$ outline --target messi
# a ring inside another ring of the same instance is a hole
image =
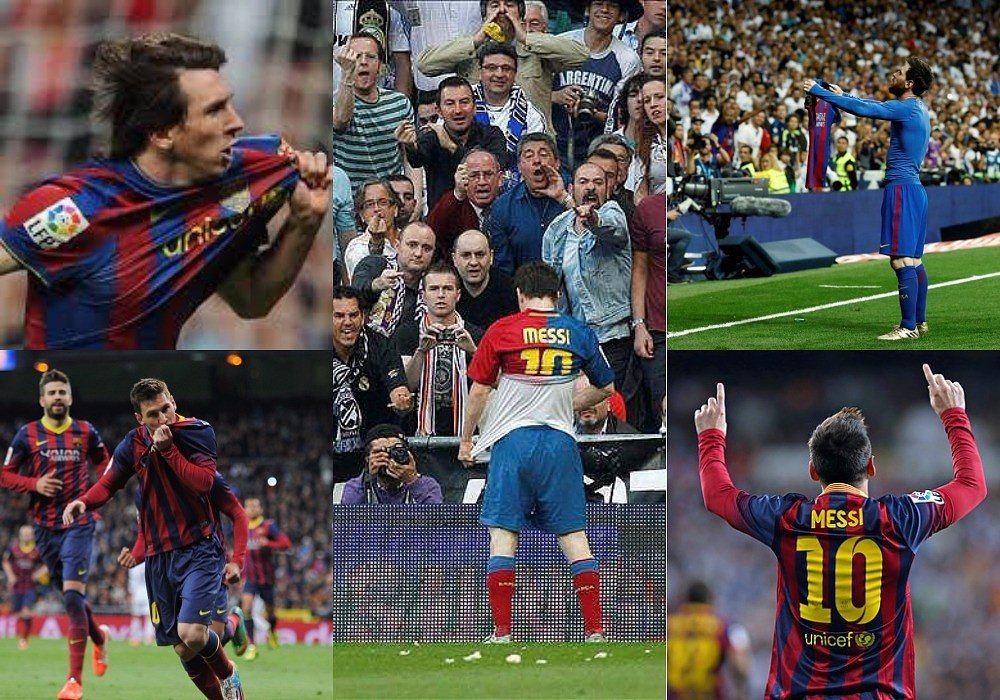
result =
[[[837,509],[820,509],[811,511],[811,519],[810,526],[813,528],[829,529],[836,528],[859,527],[863,525],[863,508],[848,511]]]

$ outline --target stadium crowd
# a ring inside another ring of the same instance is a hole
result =
[[[927,402],[927,389],[920,384],[918,366],[888,368],[877,376],[857,367],[857,358],[829,352],[822,371],[801,372],[802,358],[768,366],[766,358],[749,363],[754,381],[726,381],[729,416],[727,463],[736,486],[752,493],[819,493],[818,485],[809,479],[807,441],[813,427],[844,404],[860,406],[870,426],[877,473],[871,484],[872,498],[938,487],[951,479],[950,454],[942,426]],[[987,650],[998,644],[997,602],[1000,591],[1000,507],[995,480],[988,477],[990,491],[986,501],[963,521],[933,536],[921,546],[910,579],[916,639],[917,686],[921,695],[938,698],[993,697],[1000,675]],[[670,479],[668,527],[671,543],[682,542],[685,546],[668,548],[669,603],[672,610],[680,606],[691,581],[711,581],[715,612],[725,621],[744,627],[750,635],[750,693],[765,686],[769,667],[775,614],[775,556],[764,546],[747,545],[746,537],[706,510],[702,501],[697,462],[697,440],[691,412],[721,377],[703,369],[680,370],[670,385],[671,407],[668,417]],[[984,463],[990,463],[999,449],[1000,417],[990,409],[1000,397],[987,363],[955,363],[952,373],[966,387],[970,417]]]
[[[331,482],[328,412],[324,406],[299,403],[253,407],[245,411],[217,410],[210,406],[186,405],[185,410],[214,424],[218,440],[219,468],[242,501],[253,496],[261,499],[265,516],[275,520],[292,541],[292,550],[276,557],[275,602],[280,609],[307,609],[318,617],[329,616],[332,602],[329,522],[331,518],[328,496]],[[116,562],[121,548],[134,544],[136,533],[136,509],[134,500],[120,495],[100,510],[87,596],[98,612],[127,612],[127,570]],[[0,543],[5,551],[16,538],[17,528],[27,522],[28,496],[0,489]],[[97,427],[110,450],[135,424],[130,414],[88,409],[87,417]],[[18,419],[0,422],[0,444],[9,444],[19,426],[35,417],[31,410]],[[49,591],[41,599],[40,608],[60,613],[62,606],[59,592]],[[232,547],[232,523],[223,517],[228,547]],[[0,608],[7,604],[7,587],[0,587]],[[274,486],[267,484],[271,477],[277,480]],[[304,509],[303,503],[316,505]]]
[[[670,4],[668,56],[670,159],[683,172],[713,176],[748,173],[768,177],[772,193],[805,192],[808,145],[805,96],[799,85],[804,78],[824,80],[857,97],[882,101],[888,98],[887,75],[912,54],[929,61],[935,80],[924,99],[930,112],[932,133],[921,176],[925,184],[971,184],[1000,181],[1000,63],[997,59],[995,37],[996,0],[962,0],[944,5],[923,0],[889,7],[874,0],[801,0],[705,3],[683,0]],[[843,114],[831,133],[834,143],[827,171],[828,190],[876,189],[884,174],[890,123]]]
[[[513,0],[461,0],[451,3],[391,2],[355,18],[355,2],[336,2],[333,117],[334,209],[334,375],[337,456],[361,470],[364,433],[377,423],[398,423],[411,435],[458,436],[468,387],[465,371],[487,326],[518,309],[512,274],[525,262],[544,259],[564,279],[560,308],[593,328],[611,365],[624,407],[618,415],[646,433],[660,427],[665,365],[666,3],[662,0],[594,0],[578,4]]]

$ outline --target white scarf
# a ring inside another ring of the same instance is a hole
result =
[[[418,420],[417,435],[436,435],[434,377],[440,358],[439,343],[428,352],[422,368],[418,391]],[[456,435],[461,435],[464,422],[464,410],[468,397],[467,369],[466,352],[457,345],[453,345],[451,356],[453,425]],[[426,333],[429,322],[429,315],[423,312],[419,317],[419,337]],[[456,312],[456,323],[451,326],[455,331],[465,329],[463,319]]]

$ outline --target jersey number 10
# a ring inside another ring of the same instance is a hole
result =
[[[878,545],[872,540],[859,537],[850,537],[839,544],[833,561],[834,601],[838,613],[847,623],[866,624],[876,617],[880,609],[883,557]],[[831,609],[822,603],[827,573],[825,566],[827,561],[820,538],[813,536],[802,536],[797,539],[797,551],[806,553],[806,603],[800,603],[800,615],[803,620],[816,623],[831,623]],[[864,564],[864,601],[860,607],[854,604],[854,556],[863,556]]]
[[[522,351],[519,356],[526,362],[525,373],[529,375],[540,375],[544,376],[567,375],[571,373],[573,356],[571,352],[562,349],[548,348],[544,349],[536,348],[530,348]]]

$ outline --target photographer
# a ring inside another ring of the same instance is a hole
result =
[[[345,483],[341,505],[376,504],[439,504],[443,502],[440,485],[432,477],[419,475],[415,458],[400,427],[389,424],[380,424],[373,427],[366,435],[364,452],[365,456],[365,467],[362,474]]]
[[[696,174],[701,175],[708,179],[721,177],[721,169],[730,163],[730,157],[724,149],[718,148],[718,140],[714,133],[706,137],[695,137],[693,148],[695,155],[688,160],[687,171],[689,175]]]

